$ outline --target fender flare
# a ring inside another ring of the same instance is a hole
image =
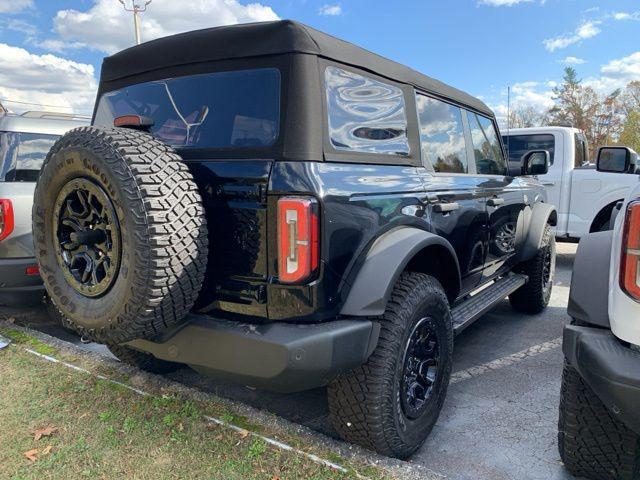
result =
[[[526,234],[520,248],[520,253],[517,258],[519,262],[525,261],[533,258],[541,247],[545,228],[549,224],[553,226],[557,225],[557,213],[556,209],[553,205],[546,203],[537,203],[531,208],[529,216],[525,212],[525,224],[527,220],[526,217],[530,216],[527,229]]]
[[[589,234],[581,238],[575,258],[567,311],[571,317],[581,322],[610,329],[610,323],[608,311],[609,297],[609,282],[611,255],[613,236],[613,231],[606,231]]]
[[[447,240],[435,234],[413,227],[398,227],[384,234],[376,240],[369,250],[341,309],[341,314],[347,316],[379,316],[383,314],[396,282],[411,260],[426,247],[433,246],[444,247],[450,254],[457,270],[458,291],[460,287],[460,271],[455,251]]]

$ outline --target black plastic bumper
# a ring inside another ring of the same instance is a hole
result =
[[[640,434],[640,352],[636,352],[622,343],[607,329],[602,329],[569,325],[564,328],[563,348],[564,354],[568,362],[577,369],[581,376],[608,408],[621,421],[636,433]]]
[[[376,346],[379,333],[379,324],[366,320],[339,320],[317,324],[302,325],[278,322],[262,325],[245,324],[198,315],[190,315],[187,324],[169,338],[162,341],[134,340],[126,345],[150,353],[158,358],[186,364],[204,374],[226,378],[242,384],[283,392],[301,391],[325,385],[338,375],[364,363]]]
[[[36,262],[35,258],[19,258],[17,259],[0,259],[0,305],[19,306],[40,302],[44,293],[44,287],[40,275],[26,275],[26,267],[35,266]]]

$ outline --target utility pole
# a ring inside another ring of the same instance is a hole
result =
[[[137,0],[131,0],[131,8],[127,7],[125,0],[118,0],[122,5],[125,10],[133,13],[135,33],[135,38],[137,46],[141,43],[140,34],[139,17],[139,13],[145,12],[148,6],[153,0],[146,0],[143,6],[136,4]]]

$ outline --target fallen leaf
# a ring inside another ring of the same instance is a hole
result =
[[[59,430],[55,427],[47,427],[45,428],[36,430],[34,434],[34,440],[37,441],[43,437],[47,437],[50,436]]]
[[[248,430],[244,429],[239,429],[238,431],[242,438],[246,438],[250,433]]]
[[[35,462],[37,461],[38,457],[37,458],[38,453],[38,449],[35,449],[24,452],[24,454],[30,461]]]
[[[43,455],[48,455],[51,451],[53,447],[51,446],[53,445],[49,445],[43,449],[42,452]]]

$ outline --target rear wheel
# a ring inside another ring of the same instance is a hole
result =
[[[528,282],[509,296],[512,307],[519,311],[533,314],[542,312],[547,306],[550,300],[555,272],[556,254],[556,243],[550,226],[546,225],[543,235],[541,246],[534,257],[522,263],[515,268],[514,271],[528,275]]]
[[[196,300],[204,277],[207,257],[207,230],[201,198],[188,168],[171,148],[146,133],[127,129],[84,127],[69,132],[58,140],[49,153],[42,168],[34,196],[33,227],[36,256],[47,292],[68,323],[84,337],[104,343],[122,343],[137,338],[150,338],[181,322]]]
[[[640,437],[630,430],[615,418],[593,391],[584,381],[576,370],[569,365],[565,364],[562,381],[558,430],[558,442],[560,455],[567,469],[575,476],[596,480],[636,480],[640,478]]]
[[[438,417],[445,398],[451,371],[453,344],[452,322],[447,298],[441,285],[434,277],[420,273],[404,273],[397,282],[383,318],[377,347],[364,365],[338,378],[329,385],[328,396],[331,423],[342,438],[388,456],[406,458],[418,449],[432,429]]]

